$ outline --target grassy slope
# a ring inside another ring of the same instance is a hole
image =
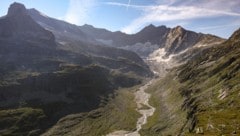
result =
[[[127,89],[122,89],[118,90],[114,95],[116,96],[111,95],[107,98],[102,98],[102,107],[88,113],[83,113],[70,115],[63,118],[52,128],[46,133],[45,132],[44,136],[53,135],[66,135],[91,136],[104,135],[116,130],[128,130],[130,131],[135,129],[136,122],[138,118],[140,115],[135,111],[136,105],[134,101],[134,97],[133,90],[136,90],[136,87]]]
[[[164,79],[158,81],[153,85],[148,88],[147,92],[151,93],[152,95],[150,100],[150,104],[155,107],[156,107],[156,112],[155,110],[154,115],[148,118],[148,122],[147,124],[143,126],[143,128],[140,133],[143,135],[150,136],[154,136],[165,135],[170,134],[175,135],[179,132],[186,121],[186,118],[187,114],[183,111],[181,109],[181,104],[182,104],[184,100],[182,96],[178,93],[174,92],[180,87],[180,85],[176,80],[172,80],[173,79],[173,75],[168,74]],[[172,82],[168,82],[171,80],[173,81]]]
[[[221,135],[240,134],[239,125],[240,127],[240,84],[240,46],[239,37],[234,37],[223,44],[204,50],[191,61],[175,69],[163,79],[149,89],[149,92],[153,93],[151,104],[157,107],[155,114],[151,117],[141,133],[145,135],[174,135],[178,134],[187,135],[196,135],[197,130],[203,130],[201,133],[205,135]]]
[[[0,136],[6,133],[14,135],[26,135],[36,128],[41,132],[45,130],[57,122],[57,120],[69,114],[77,113],[85,111],[89,111],[98,108],[100,101],[100,97],[104,97],[112,94],[115,92],[114,90],[120,87],[128,87],[140,83],[139,78],[133,77],[134,75],[127,74],[123,74],[120,72],[114,71],[110,71],[106,69],[96,65],[92,65],[87,67],[71,66],[67,66],[60,71],[51,74],[41,75],[37,75],[32,77],[28,77],[28,81],[27,79],[26,82],[22,82],[22,87],[16,91],[24,91],[26,92],[25,88],[35,90],[30,93],[32,93],[40,91],[45,92],[51,96],[50,89],[58,91],[54,93],[57,94],[60,92],[65,92],[64,96],[75,101],[68,103],[63,100],[55,101],[46,103],[42,103],[38,101],[31,100],[23,100],[16,104],[15,108],[22,107],[33,107],[37,109],[41,110],[48,119],[44,120],[44,125],[38,123],[38,117],[32,118],[32,122],[37,122],[35,123],[40,126],[27,129],[12,129],[16,124],[17,120],[9,122],[9,125],[5,125],[5,118],[12,118],[11,112],[19,112],[18,109],[7,110],[1,107],[0,108],[0,113],[4,113],[4,118],[0,117]],[[108,108],[101,108],[95,112],[108,112],[106,115],[110,114],[110,112],[115,111],[113,114],[119,113],[117,110],[125,112],[128,110],[134,110],[134,105],[130,105],[130,97],[132,101],[132,95],[122,92],[114,101],[114,105],[108,105]],[[32,113],[28,115],[30,119],[36,111],[30,108],[27,108],[21,112],[25,113]],[[128,120],[127,122],[133,123],[133,121],[125,115],[124,120]],[[23,127],[25,125],[31,126],[31,122],[22,122]],[[65,87],[72,88],[71,92],[66,91]],[[122,106],[123,109],[116,109],[115,105]],[[36,94],[37,96],[44,99],[44,94],[43,96]],[[125,104],[130,107],[123,107],[121,103]],[[21,115],[17,113],[16,118],[22,117]],[[7,93],[9,91],[2,89],[0,84],[0,88]],[[0,101],[5,104],[4,98]],[[36,81],[36,83],[32,83],[31,81]],[[95,116],[94,112],[91,116]],[[104,118],[108,119],[108,115]],[[118,128],[117,124],[114,128]],[[125,100],[123,96],[127,98]],[[126,124],[121,126],[127,126]],[[70,93],[72,93],[71,97]],[[0,94],[0,98],[2,97]],[[121,121],[122,123],[125,121]],[[25,110],[29,109],[28,111]],[[116,121],[117,119],[113,120]]]
[[[3,136],[10,136],[8,135],[15,136],[24,136],[29,135],[33,136],[34,135],[38,135],[41,133],[41,129],[45,128],[43,123],[46,119],[46,117],[43,111],[39,109],[25,108],[18,108],[20,109],[6,110],[1,110],[0,113],[0,135]]]

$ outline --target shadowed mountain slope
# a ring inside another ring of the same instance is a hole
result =
[[[84,112],[98,108],[102,98],[112,94],[118,88],[130,87],[135,85],[141,83],[143,77],[150,77],[152,74],[148,67],[138,55],[132,52],[120,49],[87,43],[69,39],[65,35],[55,38],[56,33],[48,31],[32,19],[24,5],[18,3],[14,3],[9,7],[8,14],[0,19],[0,110],[0,135],[38,135],[48,128],[60,118],[71,113]],[[75,34],[84,39],[84,34],[80,31],[76,30]],[[59,43],[59,39],[63,38],[64,43]],[[74,28],[69,28],[69,31],[74,30]],[[60,30],[61,26],[56,29]],[[36,123],[31,126],[32,122]]]

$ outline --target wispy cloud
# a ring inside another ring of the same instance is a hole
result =
[[[106,2],[102,4],[105,4],[115,6],[119,6],[129,8],[138,8],[140,10],[145,10],[143,9],[151,6],[135,5],[130,4],[132,5],[129,4],[116,2]]]
[[[229,29],[229,27],[235,27],[233,26],[239,27],[240,25],[240,20],[236,20],[235,22],[232,22],[228,24],[221,25],[207,26],[202,27],[198,27],[197,30],[214,30],[225,29]]]
[[[70,0],[69,7],[67,12],[64,18],[65,21],[75,24],[81,25],[85,23],[87,19],[89,14],[93,8],[96,4],[96,0]]]
[[[121,3],[111,2],[113,3],[108,3],[106,4],[117,6],[122,6],[130,8],[132,8],[143,11],[142,16],[139,17],[134,20],[127,26],[122,29],[123,32],[129,33],[133,33],[140,29],[143,26],[149,23],[159,22],[176,21],[183,21],[195,19],[200,18],[206,18],[224,16],[231,16],[240,17],[240,13],[232,9],[240,4],[240,2],[229,2],[225,0],[213,0],[210,1],[202,0],[206,2],[201,2],[196,4],[196,1],[192,0],[193,1],[173,0],[172,0],[167,3],[156,5],[149,5],[145,6],[141,5],[130,5]],[[227,2],[229,4],[224,4],[224,2],[223,1]],[[210,6],[213,5],[215,6]],[[220,8],[223,7],[225,8]]]

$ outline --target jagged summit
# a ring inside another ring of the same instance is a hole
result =
[[[93,28],[94,28],[94,26],[87,24],[85,24],[80,27]]]
[[[163,25],[159,26],[156,26],[152,24],[149,25],[145,27],[139,32],[138,33],[150,31],[159,31],[160,30],[164,31],[168,28],[167,27]]]
[[[156,26],[152,24],[149,25],[144,28],[156,28]]]
[[[14,16],[19,14],[24,15],[24,14],[27,15],[27,11],[24,5],[20,3],[14,2],[13,5],[12,3],[8,9],[7,17],[8,16]]]
[[[148,54],[148,53],[153,51],[156,48],[164,48],[168,55],[171,54],[178,53],[186,49],[197,45],[198,46],[203,46],[224,41],[222,38],[211,35],[199,33],[194,32],[186,29],[181,26],[177,26],[173,28],[169,28],[164,25],[156,26],[152,24],[149,25],[145,27],[137,33],[129,35],[128,34],[112,32],[105,29],[100,29],[92,27],[86,25],[82,26],[80,26],[81,29],[89,35],[93,37],[104,44],[115,47],[118,47],[133,51],[137,53],[141,56],[145,57],[144,55]],[[145,43],[151,44],[153,48],[149,48],[149,46],[143,47],[147,44]]]
[[[185,30],[182,26],[178,25],[172,29],[184,29]]]
[[[24,5],[20,3],[14,2],[15,3],[11,4],[8,10],[8,13],[5,18],[0,19],[0,36],[3,37],[7,38],[7,37],[11,39],[12,38],[22,40],[29,39],[29,37],[46,41],[51,42],[51,44],[54,44],[55,40],[55,38],[53,34],[49,31],[46,30],[38,24],[28,15],[27,10]]]
[[[187,31],[181,26],[177,26],[172,29],[174,32],[181,33],[185,31]]]

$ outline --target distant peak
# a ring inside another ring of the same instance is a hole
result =
[[[182,28],[182,26],[178,25],[177,24],[176,28]]]
[[[32,8],[30,9],[27,10],[31,13],[29,14],[33,14],[46,17],[48,18],[48,16],[34,8]]]
[[[173,31],[180,33],[184,32],[186,30],[181,26],[177,26],[173,28]]]
[[[150,31],[156,28],[157,27],[152,24],[151,24],[147,26],[142,29],[141,31]]]
[[[11,4],[8,10],[8,12],[7,16],[13,16],[17,14],[27,14],[27,11],[24,5],[20,3],[14,2],[15,3]]]
[[[158,26],[158,28],[166,29],[168,28],[164,25],[160,25],[162,26]]]
[[[156,26],[152,24],[151,24],[146,27],[147,28],[155,28]]]
[[[239,38],[240,40],[240,28],[234,32],[230,37],[229,39],[231,40],[235,40],[240,41]]]
[[[137,33],[144,33],[142,34],[147,33],[153,33],[151,32],[157,33],[155,32],[159,33],[162,32],[160,33],[165,33],[168,28],[167,27],[163,25],[159,26],[156,26],[152,24],[149,25],[145,27]]]
[[[95,28],[93,26],[88,24],[85,24],[81,27],[93,28]]]
[[[39,13],[39,11],[34,8],[30,8],[32,9],[27,9],[30,11]]]
[[[162,29],[166,29],[168,28],[164,25],[158,26],[156,26],[152,24],[149,25],[144,28],[151,29],[157,29],[155,28]]]
[[[178,26],[175,27],[175,29],[179,30],[183,30],[184,28],[183,27],[178,25]]]

